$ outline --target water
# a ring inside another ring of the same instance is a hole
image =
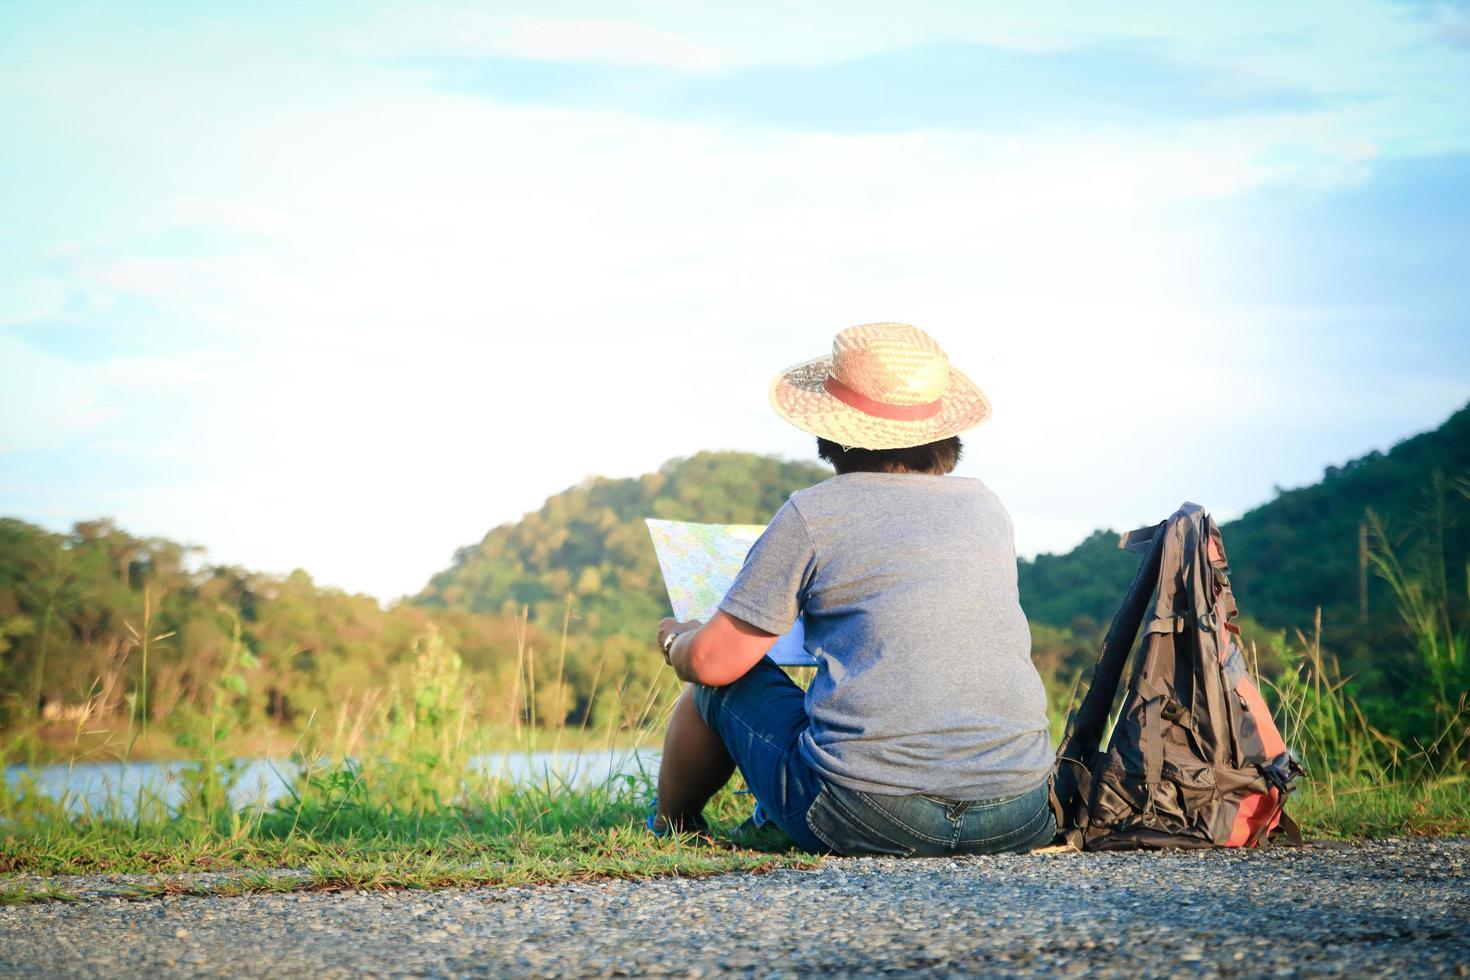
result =
[[[10,789],[17,789],[31,776],[38,792],[55,800],[68,793],[69,808],[79,813],[104,811],[126,817],[135,812],[140,798],[148,806],[159,800],[172,810],[182,802],[184,790],[179,776],[190,762],[85,762],[68,765],[29,766],[17,765],[6,767],[5,778]],[[657,774],[658,753],[651,750],[619,749],[553,753],[547,751],[483,756],[472,760],[472,769],[521,784],[546,780],[591,786],[620,775]],[[286,760],[252,759],[242,761],[241,775],[230,796],[236,809],[264,807],[289,795],[290,782],[300,773],[300,764]]]

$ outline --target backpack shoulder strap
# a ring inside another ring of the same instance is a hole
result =
[[[1083,701],[1072,715],[1057,753],[1058,767],[1054,787],[1059,807],[1066,813],[1076,812],[1076,798],[1081,795],[1085,807],[1091,760],[1097,750],[1122,674],[1155,588],[1168,520],[1126,533],[1120,537],[1119,548],[1143,554],[1123,601],[1108,630]]]

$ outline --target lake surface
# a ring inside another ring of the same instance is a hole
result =
[[[33,767],[21,765],[7,766],[5,773],[6,784],[14,791],[31,784],[36,792],[53,799],[65,797],[74,812],[100,812],[117,807],[119,817],[134,814],[140,799],[150,804],[157,800],[174,809],[184,798],[180,775],[190,762],[87,762]],[[472,770],[520,784],[540,783],[549,779],[555,784],[594,785],[613,777],[657,773],[659,752],[652,750],[619,749],[610,751],[510,753],[480,757],[472,761]],[[301,764],[287,760],[243,759],[241,776],[231,795],[236,808],[264,806],[288,796],[290,783],[300,773]]]

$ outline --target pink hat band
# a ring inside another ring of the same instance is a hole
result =
[[[917,421],[931,418],[938,414],[942,407],[942,399],[915,405],[897,405],[872,399],[849,387],[830,374],[823,381],[823,388],[839,401],[865,414],[880,418],[898,421]]]

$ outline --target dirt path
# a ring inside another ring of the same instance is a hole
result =
[[[1345,848],[1233,852],[1087,855],[1053,854],[948,860],[828,860],[819,871],[486,890],[130,900],[105,897],[118,883],[103,878],[57,882],[91,895],[79,903],[0,908],[0,976],[496,976],[882,974],[1322,976],[1385,974],[1470,976],[1470,841],[1382,841]]]

